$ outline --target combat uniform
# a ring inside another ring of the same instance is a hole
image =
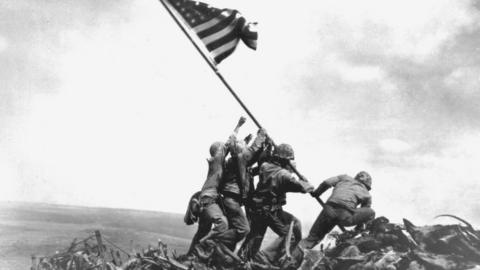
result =
[[[255,191],[253,198],[251,225],[251,230],[241,248],[240,255],[247,259],[253,257],[259,250],[264,236],[269,226],[275,233],[281,237],[287,236],[290,224],[293,222],[294,226],[293,230],[294,240],[293,245],[301,239],[301,224],[299,220],[291,214],[283,210],[282,206],[286,204],[286,192],[299,192],[304,193],[309,192],[314,189],[307,181],[299,181],[292,173],[275,162],[265,162],[260,166],[259,177],[259,182]]]
[[[312,227],[307,238],[303,239],[300,243],[300,247],[310,249],[317,245],[324,237],[328,233],[337,225],[350,226],[361,224],[375,217],[375,213],[371,207],[372,200],[369,191],[371,183],[371,178],[369,184],[364,183],[347,175],[340,175],[328,179],[322,182],[318,188],[313,193],[314,196],[319,196],[330,187],[334,187],[331,195],[327,201],[323,209],[317,218]],[[362,207],[357,208],[358,204]]]
[[[211,145],[210,152],[211,156],[208,160],[208,171],[207,178],[201,190],[199,198],[200,206],[202,210],[200,219],[205,223],[205,231],[209,223],[214,225],[211,231],[211,237],[218,237],[228,229],[228,222],[219,204],[219,195],[218,190],[223,173],[225,164],[225,157],[227,153],[227,144],[217,142]]]
[[[221,192],[223,196],[223,204],[225,212],[229,225],[229,230],[234,230],[233,241],[229,247],[232,251],[235,247],[234,245],[242,239],[249,233],[250,229],[249,223],[245,214],[241,207],[246,200],[253,186],[253,177],[250,172],[250,166],[258,160],[258,157],[263,148],[263,145],[266,139],[266,134],[264,130],[260,129],[257,136],[252,144],[249,147],[241,145],[241,142],[236,141],[231,151],[232,157],[227,160],[221,186]]]

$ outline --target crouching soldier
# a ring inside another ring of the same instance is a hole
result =
[[[272,159],[261,164],[259,171],[259,181],[252,198],[251,221],[251,229],[244,242],[240,250],[240,256],[247,260],[252,258],[258,252],[267,229],[269,227],[280,237],[285,237],[289,230],[290,225],[293,221],[293,234],[297,243],[301,238],[301,224],[299,220],[291,214],[283,210],[282,206],[286,204],[286,192],[298,192],[305,193],[313,191],[313,187],[306,181],[298,180],[289,169],[290,162],[294,160],[294,153],[292,147],[287,144],[281,144],[274,148]]]
[[[302,248],[313,249],[324,237],[328,233],[337,225],[346,226],[360,226],[370,220],[374,219],[375,213],[371,206],[372,200],[369,192],[372,184],[372,178],[367,172],[361,171],[353,178],[347,175],[341,175],[330,178],[322,182],[319,186],[311,195],[315,197],[319,196],[331,187],[334,187],[331,195],[327,201],[323,209],[317,218],[312,227],[307,238],[303,239],[298,245]]]

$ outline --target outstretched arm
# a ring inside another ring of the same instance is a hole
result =
[[[286,192],[292,192],[309,193],[313,191],[314,187],[305,178],[301,180],[297,179],[294,175],[286,170],[285,169],[282,179],[283,184]]]
[[[326,183],[327,182],[323,182],[310,194],[314,197],[318,197],[321,196],[324,192],[330,188],[331,186]]]
[[[235,126],[234,133],[236,137],[238,134],[238,132],[241,126],[246,122],[246,118],[243,116],[241,116],[238,122],[236,128]]]
[[[314,197],[318,197],[320,196],[327,190],[331,187],[336,185],[341,179],[341,177],[340,176],[337,176],[326,179],[310,194]]]
[[[246,118],[242,116],[241,116],[237,123],[236,127],[234,129],[232,134],[230,135],[226,144],[228,151],[232,152],[233,153],[236,147],[237,142],[237,138],[240,127],[246,122]]]

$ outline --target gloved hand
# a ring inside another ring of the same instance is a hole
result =
[[[252,138],[252,134],[248,134],[244,139],[245,144],[248,145],[250,142]]]
[[[319,197],[321,195],[317,193],[319,192],[316,192],[316,190],[312,190],[314,191],[310,192],[310,195],[315,198],[315,197]]]
[[[310,193],[312,197],[318,197],[324,193],[329,187],[325,182],[322,182],[317,189],[316,189],[312,192]]]
[[[257,135],[262,135],[267,136],[267,132],[265,128],[260,128],[257,133]]]
[[[246,121],[246,117],[242,116],[241,116],[237,124],[237,127],[239,127],[243,125]]]
[[[311,194],[312,191],[313,193],[313,188],[314,190],[313,186],[311,186],[307,188],[306,191],[306,192]]]

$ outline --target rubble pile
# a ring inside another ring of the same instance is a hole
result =
[[[141,252],[135,253],[130,253],[119,247],[105,238],[98,237],[99,233],[97,230],[97,238],[94,234],[78,242],[75,238],[67,250],[61,252],[57,251],[54,255],[48,256],[32,256],[32,265],[31,270],[91,270],[95,269],[102,270],[144,270],[148,269],[153,270],[186,270],[190,268],[183,265],[176,261],[173,256],[167,256],[168,249],[166,244],[159,240],[157,247],[149,247]],[[107,243],[104,244],[105,239]]]
[[[402,224],[394,224],[384,217],[377,218],[368,224],[364,230],[357,232],[347,232],[335,235],[336,245],[321,252],[317,251],[311,251],[307,252],[301,269],[333,270],[427,270],[480,269],[480,231],[475,231],[470,224],[456,217],[451,216],[463,222],[465,226],[457,225],[450,225],[416,226],[405,218]],[[319,259],[314,261],[308,258],[313,256]]]
[[[405,218],[402,224],[394,224],[384,217],[380,217],[370,222],[362,229],[340,233],[331,233],[329,237],[333,237],[334,243],[326,247],[322,246],[320,250],[310,250],[304,251],[303,261],[299,262],[289,257],[291,253],[278,246],[278,260],[273,261],[263,260],[261,256],[256,256],[253,261],[243,262],[236,254],[213,242],[207,243],[211,248],[203,257],[197,257],[177,256],[175,252],[168,249],[167,245],[160,240],[157,247],[149,247],[140,253],[130,254],[113,244],[109,246],[97,241],[92,243],[93,236],[81,241],[74,241],[66,251],[57,253],[52,256],[37,258],[31,270],[78,270],[97,269],[120,270],[178,270],[199,269],[206,270],[229,269],[245,269],[249,270],[270,269],[296,269],[300,265],[298,269],[331,270],[467,270],[480,269],[480,231],[476,231],[469,223],[456,217],[451,216],[461,221],[463,225],[444,225],[416,226]]]

